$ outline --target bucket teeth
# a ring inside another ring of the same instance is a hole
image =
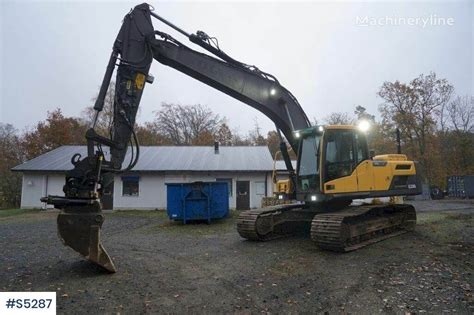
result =
[[[58,216],[57,220],[58,232],[60,238],[66,246],[70,247],[82,255],[87,259],[102,267],[112,273],[117,272],[113,262],[101,243],[100,236],[100,232],[104,219],[103,215],[99,212],[84,213],[66,212],[62,211]]]

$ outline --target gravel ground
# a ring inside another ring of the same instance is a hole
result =
[[[474,313],[474,301],[472,296],[474,251],[473,203],[442,200],[413,202],[418,211],[418,224],[415,231],[347,254],[318,251],[307,235],[261,243],[243,241],[235,231],[235,217],[208,225],[202,224],[182,225],[170,222],[163,212],[119,212],[108,214],[102,232],[104,245],[113,258],[119,271],[115,274],[106,274],[70,249],[63,246],[57,238],[54,212],[36,212],[0,218],[0,291],[57,291],[58,314],[87,313],[242,313],[347,313],[356,314],[379,313],[395,314],[420,313]]]

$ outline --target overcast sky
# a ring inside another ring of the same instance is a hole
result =
[[[474,1],[422,2],[409,3],[404,1],[377,3],[320,1],[316,2],[175,2],[151,1],[157,13],[189,32],[201,30],[219,39],[220,47],[231,56],[275,75],[298,99],[309,117],[321,120],[331,112],[338,111],[352,113],[356,105],[362,105],[375,114],[381,101],[375,94],[384,81],[408,81],[423,73],[436,72],[439,77],[448,79],[454,86],[457,94],[474,94],[473,81],[474,66],[473,55]],[[0,0],[1,21],[0,40],[1,79],[0,121],[12,124],[21,130],[46,118],[46,112],[59,107],[67,116],[80,116],[84,108],[92,104],[91,100],[98,91],[113,43],[124,15],[140,1],[20,1]],[[172,69],[155,62],[151,69],[156,83],[145,88],[138,122],[150,121],[162,102],[207,105],[216,113],[227,117],[231,127],[245,133],[252,128],[256,118],[265,132],[273,128],[273,123],[261,113]],[[154,21],[155,28],[169,33],[186,43],[186,39],[161,23]]]

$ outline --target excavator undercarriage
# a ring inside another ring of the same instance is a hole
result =
[[[399,235],[414,229],[416,222],[416,213],[413,206],[404,204],[390,205],[377,205],[349,206],[342,209],[330,212],[324,210],[320,211],[309,208],[301,204],[292,204],[245,211],[240,214],[237,221],[237,231],[243,238],[254,241],[265,241],[294,234],[303,230],[310,230],[311,238],[321,249],[342,252],[348,252],[385,239]]]

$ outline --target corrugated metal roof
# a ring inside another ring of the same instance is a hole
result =
[[[273,162],[271,155],[267,147],[263,146],[220,146],[219,150],[219,154],[215,154],[213,146],[142,146],[140,149],[140,158],[133,170],[136,171],[271,171]],[[75,153],[80,153],[83,157],[87,155],[87,151],[85,146],[62,146],[37,157],[13,168],[12,171],[64,171],[72,169],[71,158]],[[130,159],[130,149],[128,151],[122,167],[125,167]],[[106,155],[108,160],[108,151]]]
[[[285,171],[287,170],[285,162],[282,160],[278,160],[275,162],[275,166],[276,170],[281,170]],[[296,167],[297,161],[293,160],[291,162],[294,169],[296,170]]]

